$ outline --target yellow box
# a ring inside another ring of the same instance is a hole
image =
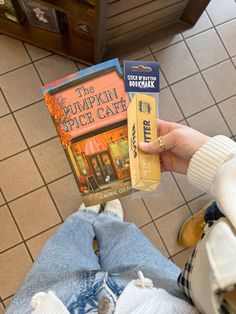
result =
[[[145,94],[137,93],[133,98],[128,108],[128,127],[129,147],[130,165],[132,188],[143,191],[154,191],[159,184],[161,179],[160,160],[159,155],[149,154],[144,153],[138,149],[138,142],[148,142],[155,141],[157,137],[157,124],[156,119],[157,117],[156,102],[154,97]]]

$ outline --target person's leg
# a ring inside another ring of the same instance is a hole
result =
[[[166,289],[169,293],[183,297],[182,294],[177,287],[177,278],[180,272],[179,268],[160,253],[149,241],[135,225],[124,222],[115,214],[105,210],[104,212],[99,215],[94,224],[95,233],[99,244],[100,262],[102,269],[106,269],[113,279],[117,280],[118,283],[126,285],[131,280],[137,278],[137,271],[139,270],[143,271],[145,277],[152,279],[155,286]]]
[[[15,313],[29,313],[31,296],[40,291],[47,291],[52,289],[60,297],[66,298],[66,294],[70,294],[73,287],[73,284],[78,286],[78,283],[74,279],[74,284],[72,278],[78,277],[81,272],[100,269],[100,266],[97,255],[93,252],[93,240],[95,236],[93,227],[93,223],[99,213],[92,211],[79,210],[79,211],[70,216],[63,224],[52,238],[47,242],[24,281],[7,312],[8,314]],[[67,291],[63,291],[63,281],[68,287]]]

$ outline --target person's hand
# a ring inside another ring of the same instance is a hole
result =
[[[147,143],[143,142],[139,143],[139,149],[146,153],[153,154],[160,154],[161,164],[161,171],[172,171],[186,174],[189,162],[191,158],[200,147],[205,144],[209,137],[193,129],[186,126],[179,124],[164,121],[157,119],[158,136],[162,136],[165,147],[164,152],[160,147],[158,141]]]

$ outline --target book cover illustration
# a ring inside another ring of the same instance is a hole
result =
[[[53,8],[48,7],[37,0],[20,0],[20,4],[21,4],[23,10],[24,10],[30,25],[37,28],[41,28],[50,31],[59,33],[60,32],[60,28],[58,22],[56,10],[52,9]]]
[[[109,200],[114,199],[131,192],[131,187],[128,142],[127,114],[128,100],[125,91],[121,70],[118,59],[114,59],[83,70],[43,87],[43,92],[47,106],[56,127],[62,143],[72,167],[83,200],[86,206],[90,206],[94,204],[103,203]]]

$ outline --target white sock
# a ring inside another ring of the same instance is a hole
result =
[[[109,200],[106,204],[104,210],[105,211],[111,212],[115,214],[123,221],[123,210],[121,202],[117,199],[114,200],[110,201]]]
[[[100,211],[100,204],[97,204],[93,206],[85,207],[85,205],[86,204],[82,203],[79,208],[79,210],[89,210],[95,212],[95,213],[99,213]]]

